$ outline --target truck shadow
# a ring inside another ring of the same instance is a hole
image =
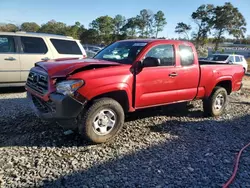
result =
[[[31,108],[29,107],[29,103],[26,98],[12,98],[10,99],[0,99],[0,125],[1,129],[0,136],[0,147],[13,146],[27,146],[50,147],[60,147],[83,146],[89,145],[91,144],[82,139],[78,134],[74,133],[70,135],[63,135],[63,129],[55,122],[48,122],[40,120],[33,112]],[[160,116],[179,117],[202,117],[203,113],[200,109],[193,109],[193,111],[190,111],[187,109],[185,104],[176,104],[163,107],[151,108],[152,109],[143,110],[133,113],[127,115],[125,124],[124,129],[129,129],[131,122],[133,125],[133,121],[150,117]]]
[[[194,117],[203,117],[203,108],[201,102],[199,102],[198,106],[194,106],[193,104],[186,105],[188,104],[185,102],[183,103],[171,104],[169,105],[157,107],[150,108],[144,109],[139,110],[134,113],[131,113],[127,114],[126,119],[126,121],[132,121],[149,117],[162,116],[179,117],[183,116]]]
[[[94,161],[95,164],[89,167],[76,170],[72,173],[66,174],[56,180],[47,180],[43,181],[43,187],[81,187],[84,185],[87,187],[154,187],[158,186],[163,187],[221,187],[229,177],[232,171],[235,153],[241,149],[243,145],[249,142],[250,138],[250,129],[246,122],[250,122],[250,116],[248,115],[239,118],[227,121],[204,121],[201,126],[199,121],[190,122],[174,121],[160,124],[149,127],[152,133],[177,135],[177,139],[167,139],[156,144],[153,142],[146,147],[133,152],[123,153],[117,156],[115,160],[106,160]],[[106,144],[100,147],[107,147],[111,148],[110,152],[116,152],[111,144]],[[234,186],[244,186],[244,182],[236,180]],[[249,174],[243,176],[247,183],[250,178]],[[247,170],[247,165],[241,169],[242,170]]]

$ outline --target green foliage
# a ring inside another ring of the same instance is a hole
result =
[[[75,22],[75,25],[71,26],[67,26],[65,33],[65,35],[70,36],[71,36],[76,39],[80,39],[81,34],[86,31],[86,30],[83,25],[80,24],[80,22]]]
[[[154,32],[153,29],[153,15],[152,11],[144,9],[140,11],[140,14],[136,16],[136,24],[139,30],[140,37],[145,38],[143,37],[148,37],[152,36],[153,32]]]
[[[81,43],[86,44],[100,44],[102,42],[99,36],[99,34],[97,30],[93,29],[89,29],[84,31],[83,31],[80,36]]]
[[[154,23],[155,31],[155,35],[156,39],[158,37],[158,33],[162,31],[163,31],[164,28],[167,23],[166,20],[164,13],[162,11],[158,11],[155,15],[154,13]]]
[[[200,47],[202,46],[197,46],[196,49],[197,49],[197,53],[199,58],[202,57],[207,57],[208,55],[208,49],[206,48]]]
[[[185,34],[187,39],[189,39],[188,31],[190,31],[192,29],[191,26],[186,24],[182,22],[176,24],[178,25],[175,27],[175,32],[179,34]]]
[[[239,12],[238,8],[235,8],[231,3],[227,2],[222,6],[218,6],[214,8],[212,20],[213,28],[216,32],[215,33],[215,49],[218,49],[218,45],[222,40],[222,38],[225,32],[228,32],[228,34],[232,35],[238,39],[243,37],[245,32],[246,32],[246,23],[245,19],[241,13]]]
[[[16,25],[12,24],[3,24],[5,25],[0,25],[0,31],[5,32],[14,32],[19,30],[19,29]]]
[[[25,22],[21,24],[21,29],[22,31],[31,32],[37,32],[40,28],[40,27],[37,23],[33,22]]]
[[[114,28],[114,34],[119,35],[121,34],[122,29],[124,26],[126,22],[126,18],[123,16],[118,14],[118,15],[115,16],[113,20]]]
[[[112,39],[111,35],[114,29],[114,22],[113,18],[110,17],[106,15],[107,16],[103,16],[99,17],[91,22],[90,24],[90,28],[97,30],[100,38],[101,38],[101,41],[107,44],[111,42],[112,40]]]
[[[122,30],[129,38],[133,38],[136,37],[137,21],[138,20],[134,17],[128,19],[126,24],[123,26]]]
[[[213,23],[212,25],[212,21],[214,5],[210,4],[204,5],[204,4],[200,6],[199,6],[195,12],[193,12],[191,16],[193,20],[196,24],[198,28],[197,32],[193,33],[193,39],[194,39],[197,46],[197,47],[201,46],[202,47],[206,44],[208,35],[210,33]]]
[[[52,20],[48,22],[47,23],[42,25],[40,29],[37,31],[43,33],[57,34],[62,35],[66,35],[67,29],[68,31],[68,28],[66,24],[61,22],[57,22],[54,20]]]

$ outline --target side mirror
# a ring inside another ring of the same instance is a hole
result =
[[[232,64],[234,63],[230,60],[228,60],[227,62],[228,64]]]
[[[144,59],[142,63],[142,66],[145,67],[151,67],[160,66],[161,64],[160,59],[152,57],[148,57]]]

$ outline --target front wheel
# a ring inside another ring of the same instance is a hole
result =
[[[103,99],[96,100],[87,110],[84,114],[81,123],[80,121],[79,130],[80,134],[85,138],[94,143],[102,143],[107,141],[113,138],[119,131],[122,127],[124,123],[124,113],[123,109],[120,104],[116,101],[110,98],[101,98]]]
[[[227,92],[225,89],[225,88],[220,87],[216,87],[213,92],[209,98],[203,100],[203,106],[204,112],[206,116],[211,116],[216,117],[221,115],[224,113],[227,103]]]

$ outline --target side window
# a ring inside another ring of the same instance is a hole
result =
[[[57,39],[50,39],[50,40],[59,54],[69,54],[80,55],[82,54],[81,50],[76,41],[65,40]]]
[[[235,61],[237,62],[241,62],[239,56],[235,56]]]
[[[228,59],[228,61],[234,62],[234,57],[232,56],[231,55]]]
[[[187,46],[181,45],[179,47],[180,53],[180,57],[181,65],[184,66],[188,66],[194,64],[194,56],[193,51],[191,46]]]
[[[32,53],[39,54],[43,54],[47,53],[48,50],[46,45],[43,39],[42,38],[32,37],[21,37],[21,41],[24,54],[25,53],[29,53],[34,54]]]
[[[0,36],[0,53],[15,53],[16,51],[14,39],[14,37],[10,36]]]
[[[159,45],[154,47],[145,55],[145,59],[147,57],[152,57],[160,59],[161,63],[161,66],[171,66],[175,65],[175,62],[174,49],[172,45]]]
[[[243,62],[243,58],[244,57],[240,56],[240,61]]]

